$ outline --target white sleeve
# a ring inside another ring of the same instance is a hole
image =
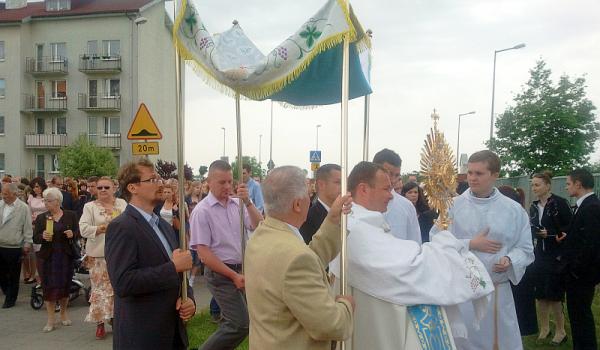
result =
[[[507,272],[508,277],[514,284],[518,284],[525,272],[527,266],[531,264],[534,260],[533,245],[531,237],[531,231],[529,219],[525,211],[521,210],[516,226],[517,228],[515,234],[519,235],[516,244],[511,248],[507,254],[511,261],[511,267]]]

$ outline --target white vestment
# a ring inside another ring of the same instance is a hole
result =
[[[476,350],[492,350],[494,345],[494,338],[498,339],[500,349],[518,350],[523,348],[509,279],[514,284],[518,284],[525,272],[526,267],[532,263],[534,259],[530,225],[527,213],[518,203],[502,194],[495,188],[490,198],[476,198],[469,189],[460,196],[455,198],[453,207],[449,211],[449,216],[452,221],[449,229],[464,245],[468,250],[470,240],[489,227],[488,239],[500,241],[503,245],[501,250],[495,254],[474,252],[483,263],[493,280],[496,290],[484,318],[479,323],[479,329],[474,328],[472,321],[474,317],[473,309],[470,303],[461,304],[459,307],[465,324],[468,328],[468,339],[455,339],[459,349]],[[504,256],[508,256],[512,264],[508,271],[503,273],[493,272],[493,266]],[[430,233],[433,238],[439,234],[434,227]]]
[[[451,317],[451,313],[457,314],[456,304],[473,301],[475,309],[484,311],[487,307],[488,297],[494,290],[490,277],[482,263],[459,241],[447,231],[439,233],[432,242],[421,245],[411,240],[404,240],[396,238],[392,235],[382,213],[368,210],[354,203],[352,213],[348,216],[347,261],[347,281],[356,298],[355,325],[353,342],[358,345],[353,350],[371,349],[375,350],[422,349],[455,349],[451,334],[447,334],[451,343],[444,347],[421,347],[423,339],[418,338],[407,311],[407,306],[418,305],[432,305],[449,306],[441,309],[442,316],[435,321],[448,326],[448,317],[452,325],[451,333],[455,332],[453,320],[461,318]],[[331,272],[339,277],[339,256],[330,265]]]
[[[422,243],[421,233],[415,206],[407,199],[392,189],[393,199],[388,204],[387,211],[383,214],[386,221],[390,226],[392,235],[399,239],[410,240],[414,241],[420,244]]]

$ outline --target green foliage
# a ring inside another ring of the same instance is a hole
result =
[[[115,176],[118,168],[114,154],[109,149],[99,147],[89,142],[86,135],[82,135],[72,144],[62,149],[58,155],[60,167],[60,171],[63,176],[78,178],[87,178],[91,176]]]
[[[266,171],[260,167],[256,158],[256,157],[243,156],[243,164],[248,164],[251,166],[252,170],[252,177],[254,177],[259,176],[262,180],[266,175]],[[238,173],[237,157],[236,156],[236,160],[232,162],[231,167],[232,165],[233,175],[234,179],[239,180]]]
[[[192,181],[194,177],[192,168],[187,163],[185,164],[184,165],[184,178],[189,181]]]
[[[199,174],[202,180],[203,179],[205,178],[205,175],[208,171],[208,167],[206,166],[200,166],[199,169]]]
[[[594,144],[599,136],[600,125],[596,122],[594,112],[596,108],[586,96],[585,87],[585,79],[582,77],[572,80],[566,75],[561,76],[557,84],[552,83],[550,69],[546,68],[546,63],[541,59],[530,72],[530,79],[523,88],[522,92],[516,95],[513,106],[509,106],[496,120],[496,136],[490,148],[496,151],[502,160],[503,174],[507,173],[512,176],[529,174],[546,169],[551,170],[556,175],[564,175],[574,168],[588,164],[590,155],[594,150]]]
[[[161,160],[163,159],[158,159],[155,165],[156,171],[159,176],[164,179],[176,178],[177,176],[176,172],[177,168],[176,164],[174,162],[166,161]]]

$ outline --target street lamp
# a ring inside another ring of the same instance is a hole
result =
[[[261,154],[262,149],[261,144],[262,146],[262,136],[264,135],[260,134],[259,135],[259,166],[260,168],[262,163],[261,158],[262,160],[261,156],[262,152]]]
[[[319,124],[317,125],[316,126],[316,149],[314,150],[319,150],[318,141],[318,134],[319,128],[323,125]]]
[[[489,146],[491,149],[492,145],[493,138],[494,118],[494,108],[495,86],[496,64],[496,59],[497,53],[504,52],[504,51],[520,49],[525,47],[526,45],[522,43],[512,47],[494,51],[493,77],[492,97],[491,112],[490,136],[489,141],[490,145]]]
[[[225,127],[221,127],[221,128],[223,131],[223,157],[225,157],[225,139],[226,131]]]
[[[460,154],[459,150],[460,142],[460,137],[461,117],[463,116],[475,114],[475,111],[473,111],[466,113],[462,113],[458,115],[458,127],[457,146],[457,156],[456,161],[457,167],[457,171],[460,171],[460,167],[459,162]]]

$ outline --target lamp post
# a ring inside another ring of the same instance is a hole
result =
[[[225,143],[226,137],[225,139],[226,133],[226,129],[225,127],[221,127],[221,128],[223,131],[223,159],[225,156]]]
[[[271,99],[271,109],[270,128],[270,137],[269,156],[269,160],[267,164],[267,167],[269,171],[273,169],[274,167],[274,163],[272,159],[273,141],[273,102]]]
[[[148,22],[147,18],[138,15],[129,17],[132,22],[131,39],[131,73],[130,77],[131,91],[131,112],[128,118],[124,118],[122,119],[131,126],[139,104],[139,56],[140,26]],[[130,158],[129,152],[124,152],[126,160]],[[131,141],[127,140],[127,144],[131,145]],[[124,129],[127,130],[128,126]],[[104,54],[108,54],[108,52]]]
[[[525,47],[526,45],[522,43],[512,47],[494,51],[493,77],[492,95],[491,112],[490,134],[489,141],[490,145],[489,146],[491,149],[492,145],[493,138],[494,118],[494,108],[495,86],[496,64],[496,59],[497,53],[504,52],[504,51],[520,49]]]
[[[323,125],[319,124],[317,125],[316,126],[316,149],[314,150],[319,150],[318,141],[318,136],[319,128]]]
[[[259,135],[259,166],[260,168],[262,163],[261,158],[262,160],[261,156],[262,152],[261,154],[262,149],[261,144],[262,146],[262,136],[264,135],[260,134]]]
[[[461,117],[464,116],[468,115],[475,114],[475,111],[473,111],[466,113],[462,113],[458,115],[458,127],[457,146],[457,156],[456,160],[457,168],[457,172],[460,171],[460,167],[459,162],[460,154],[459,150],[460,142],[460,133],[461,121]]]

